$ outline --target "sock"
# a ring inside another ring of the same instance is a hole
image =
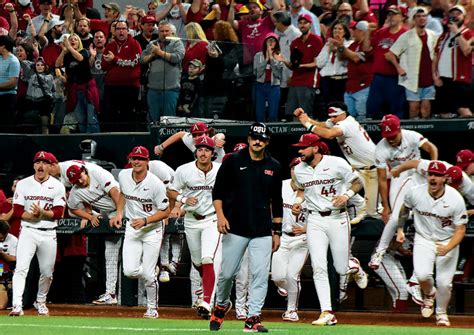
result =
[[[203,264],[202,267],[203,276],[202,274],[203,291],[203,295],[204,293],[203,299],[205,302],[210,303],[211,298],[215,283],[215,277],[214,268],[213,264]]]

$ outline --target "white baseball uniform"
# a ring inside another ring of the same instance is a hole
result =
[[[96,169],[100,170],[106,170],[101,167],[93,163],[84,161],[82,160],[67,160],[69,161],[60,162],[58,163],[60,170],[60,176],[59,178],[61,182],[65,187],[70,188],[72,187],[66,174],[68,168],[73,165],[85,166],[86,167],[88,171]]]
[[[377,172],[375,166],[375,145],[363,127],[351,116],[347,116],[345,119],[334,124],[329,118],[326,122],[326,126],[329,128],[337,127],[342,131],[343,135],[336,138],[342,152],[351,165],[357,172],[364,186],[365,196],[367,207],[366,206],[367,213],[371,216],[377,216],[378,200],[378,187]]]
[[[191,133],[187,132],[186,133],[182,139],[183,142],[188,148],[190,150],[194,153],[196,149],[193,138]],[[216,155],[216,159],[214,161],[218,163],[222,163],[222,160],[225,155],[225,153],[224,148],[218,147],[216,147],[215,150]]]
[[[40,275],[36,302],[45,303],[51,285],[56,257],[57,243],[56,234],[57,220],[42,220],[35,222],[26,221],[22,219],[21,224],[22,228],[20,234],[17,247],[17,254],[16,267],[13,279],[13,306],[22,306],[22,298],[24,290],[26,277],[29,269],[30,263],[36,253],[40,270]],[[25,211],[30,211],[32,204],[38,204],[42,208],[50,210],[54,207],[65,207],[65,187],[56,179],[50,176],[44,182],[38,182],[32,175],[18,182],[13,199],[13,204],[23,206]]]
[[[162,161],[158,160],[148,161],[149,171],[161,180],[165,186],[165,187],[169,187],[173,180],[175,172],[171,167]]]
[[[158,282],[155,270],[158,259],[161,246],[163,231],[163,222],[151,222],[147,225],[137,230],[130,226],[133,219],[139,219],[150,216],[159,211],[163,211],[167,209],[169,205],[164,184],[152,173],[147,173],[146,178],[137,184],[132,177],[133,169],[125,169],[120,172],[119,177],[120,187],[125,199],[125,214],[128,219],[126,226],[122,257],[123,261],[123,273],[128,277],[144,279],[147,293],[147,308],[157,309],[158,305]]]
[[[405,196],[404,201],[405,207],[412,209],[414,216],[415,235],[413,255],[414,267],[414,271],[419,281],[433,280],[433,270],[436,265],[436,285],[437,289],[436,300],[436,314],[446,314],[451,294],[452,280],[455,272],[459,253],[459,245],[453,249],[444,256],[437,256],[436,243],[448,244],[454,233],[456,226],[467,224],[467,214],[465,204],[461,195],[453,188],[446,184],[444,194],[436,200],[429,193],[428,188],[428,184],[422,184],[409,190]]]
[[[345,274],[348,268],[349,256],[350,227],[348,214],[345,207],[336,209],[332,203],[333,196],[344,194],[347,190],[346,185],[358,177],[349,165],[343,158],[323,155],[321,160],[314,168],[303,161],[295,167],[295,182],[298,188],[304,189],[304,197],[308,211],[307,230],[307,239],[311,260],[315,285],[322,311],[332,311],[329,282],[327,268],[327,251],[330,246],[333,257],[335,269],[340,274]]]
[[[414,160],[419,160],[421,156],[419,148],[428,141],[420,133],[413,131],[401,129],[401,144],[397,147],[391,146],[388,141],[384,138],[377,144],[375,152],[376,162],[377,169],[386,169],[391,170],[391,168],[396,167],[407,161]],[[381,238],[376,248],[376,252],[382,252],[386,250],[396,231],[398,219],[398,214],[403,203],[403,199],[407,191],[413,186],[426,182],[426,179],[411,169],[400,174],[399,178],[391,178],[390,182],[389,197],[389,201],[392,212],[388,221],[384,228]]]
[[[287,311],[297,311],[299,294],[301,289],[300,280],[300,273],[309,253],[306,238],[306,234],[295,236],[292,230],[293,227],[302,227],[306,226],[307,212],[304,201],[302,205],[304,210],[297,216],[291,214],[291,209],[296,199],[296,192],[291,186],[291,179],[282,181],[283,214],[282,227],[282,235],[278,251],[273,254],[272,260],[271,271],[272,279],[278,287],[285,289],[288,293]]]
[[[11,256],[16,256],[17,246],[18,242],[18,238],[12,234],[8,233],[4,241],[0,241],[0,251],[2,251],[7,254]],[[4,264],[3,260],[0,260],[0,265],[1,263],[4,267],[3,268],[3,272],[6,272],[10,270],[8,264]]]
[[[120,186],[111,173],[104,169],[99,167],[88,170],[90,180],[89,187],[81,188],[76,185],[71,189],[67,203],[70,209],[80,209],[83,202],[84,203],[91,205],[93,209],[101,213],[110,218],[115,216],[116,206],[113,200],[109,195],[110,190],[115,187],[120,191]],[[117,274],[118,260],[122,238],[118,236],[111,235],[104,238],[105,242],[106,279],[106,292],[114,295],[116,291],[117,279]]]
[[[205,264],[213,263],[214,271],[215,275],[220,272],[221,253],[221,235],[217,229],[217,218],[212,200],[212,191],[214,186],[217,172],[222,164],[213,162],[211,170],[205,173],[196,166],[196,160],[177,167],[174,180],[168,189],[179,192],[185,197],[195,197],[198,201],[196,205],[192,206],[184,204],[183,208],[186,212],[184,219],[185,232],[186,238],[192,261],[195,266],[200,267]],[[209,303],[209,298],[205,291],[204,300]]]

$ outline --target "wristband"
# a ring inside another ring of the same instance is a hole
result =
[[[338,46],[337,50],[340,54],[341,53],[344,51],[345,47],[343,46],[339,47]]]
[[[296,197],[295,202],[293,203],[298,204],[300,204],[305,200],[301,197]]]
[[[188,199],[187,197],[182,197],[181,201],[184,205]]]
[[[176,199],[178,202],[182,202],[183,196],[184,195],[179,194],[176,198]]]
[[[144,222],[144,226],[147,226],[148,222],[146,217],[143,218],[143,219],[145,223]]]
[[[355,194],[356,193],[352,190],[348,190],[344,195],[348,196],[349,199],[353,197]]]
[[[279,223],[277,223],[273,222],[272,230],[273,234],[280,236],[282,236],[282,231],[281,226],[283,226]]]
[[[160,151],[164,151],[165,148],[164,148],[163,144],[160,144],[158,147]]]
[[[49,23],[50,21],[51,20],[45,19],[44,22]]]

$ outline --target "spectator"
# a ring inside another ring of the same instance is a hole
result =
[[[7,3],[4,7],[9,16],[7,21],[4,17],[0,16],[0,35],[8,35],[11,39],[15,39],[18,29],[18,21],[15,9],[13,4],[11,3]],[[2,6],[1,4],[0,7]]]
[[[25,42],[21,42],[16,48],[16,56],[20,63],[20,69],[17,88],[17,122],[22,123],[23,116],[27,110],[27,106],[25,97],[28,87],[28,81],[34,70],[34,50],[30,43]]]
[[[39,6],[40,14],[32,19],[30,23],[29,21],[28,28],[26,29],[28,36],[32,36],[31,26],[33,27],[35,32],[39,32],[41,27],[45,21],[49,24],[52,19],[60,20],[59,16],[53,13],[53,8],[52,6],[53,0],[39,0]]]
[[[48,24],[44,23],[41,28],[39,34],[39,41],[40,45],[45,45],[42,52],[43,57],[47,65],[51,68],[55,68],[55,62],[61,52],[62,49],[60,44],[63,42],[64,38],[60,38],[63,36],[63,27],[64,21],[54,18]],[[48,26],[48,31],[45,30],[46,26]],[[66,38],[69,35],[65,35]]]
[[[192,0],[191,2],[191,6],[187,12],[186,18],[185,22],[188,23],[193,22],[201,24],[205,17],[208,15],[209,11],[209,7],[210,3],[209,0]],[[209,39],[212,39],[212,36],[208,36]]]
[[[344,21],[336,21],[331,27],[330,36],[316,59],[316,66],[320,69],[321,81],[321,93],[326,104],[333,101],[343,101],[344,93],[346,88],[347,74],[347,60],[341,56],[344,47],[348,47],[352,41],[350,41],[351,35],[349,29],[344,23]]]
[[[12,270],[9,266],[16,262],[16,255],[18,239],[14,235],[10,233],[10,227],[7,221],[0,220],[0,263],[3,273],[0,273],[0,278],[2,281],[0,288],[0,310],[6,309],[8,302],[8,295],[6,289],[6,283],[11,284],[11,280],[6,280],[9,278],[4,274],[11,274]]]
[[[127,21],[118,21],[115,30],[114,39],[106,45],[103,55],[101,64],[103,69],[107,72],[105,79],[105,97],[107,108],[102,114],[104,121],[115,123],[107,125],[108,130],[124,129],[131,130],[127,122],[134,121],[138,121],[136,111],[139,107],[138,101],[140,86],[140,55],[142,51],[139,43],[129,35]]]
[[[23,1],[18,1],[18,3],[16,7],[15,6],[16,11],[16,15],[18,19],[18,29],[24,31],[26,31],[29,21],[25,20],[24,15],[26,14],[30,16],[32,18],[36,16],[31,5],[31,1],[29,0],[21,0]]]
[[[253,58],[257,52],[261,51],[263,45],[263,41],[266,35],[274,30],[273,17],[271,13],[263,18],[263,14],[265,7],[257,0],[250,0],[248,4],[246,5],[249,10],[249,16],[248,20],[234,20],[235,14],[235,0],[232,0],[228,18],[228,22],[232,25],[234,29],[240,33],[241,39],[243,46],[243,65],[247,65],[247,69],[240,69],[240,73],[252,73],[251,69]],[[274,12],[278,11],[280,7],[277,0],[272,0],[272,7]]]
[[[54,77],[50,72],[42,57],[41,57],[36,60],[34,73],[31,75],[26,96],[29,113],[34,115],[31,121],[36,121],[35,125],[41,124],[41,134],[49,134],[49,128],[51,112],[53,108],[54,98]]]
[[[103,106],[105,98],[105,78],[106,72],[102,68],[102,60],[106,44],[106,37],[104,31],[97,31],[94,35],[93,42],[89,48],[89,64],[91,68],[91,73],[96,83],[99,95],[100,106],[100,110],[104,110]]]
[[[147,15],[141,19],[141,33],[135,36],[134,39],[138,41],[143,51],[144,50],[145,50],[147,46],[151,41],[157,39],[159,34],[155,33],[157,20],[156,20],[155,16],[149,15]],[[143,68],[142,70],[142,75],[143,73]]]
[[[85,50],[89,49],[89,48],[93,41],[93,36],[91,33],[90,25],[90,21],[87,17],[83,17],[76,21],[75,27],[75,31],[77,35],[81,38],[81,42]]]
[[[399,75],[399,85],[405,87],[405,91],[409,107],[409,119],[420,118],[425,119],[430,117],[431,113],[431,102],[435,97],[435,90],[433,82],[432,69],[432,60],[437,39],[436,34],[432,31],[425,28],[427,20],[427,10],[423,7],[418,7],[413,16],[414,27],[403,34],[395,42],[386,55],[386,59],[394,65]]]
[[[198,59],[205,66],[208,50],[207,51],[208,42],[206,36],[204,32],[199,24],[194,22],[190,22],[185,26],[186,36],[187,38],[184,57],[182,63],[182,69],[183,73],[187,73],[188,65],[191,60]]]
[[[199,104],[202,109],[200,112],[200,116],[208,118],[221,118],[223,114],[229,110],[229,102],[233,99],[235,86],[232,84],[235,77],[234,70],[238,62],[242,60],[242,47],[235,32],[229,23],[225,21],[218,21],[214,26],[213,34],[215,38],[215,42],[210,44],[209,51],[206,62],[207,67],[204,73],[203,85],[206,89],[202,93]]]
[[[378,25],[378,22],[377,17],[372,11],[369,6],[368,1],[369,0],[356,0],[352,2],[350,2],[352,9],[352,13],[355,21],[361,21],[363,20],[373,24]]]
[[[431,14],[431,6],[432,0],[418,0],[417,3],[418,3],[418,7],[413,8],[410,13],[410,16],[412,27],[415,23],[415,17],[416,13],[420,10],[418,9],[423,7],[427,14],[426,21],[425,29],[433,31],[435,33],[436,37],[439,37],[443,32],[443,27],[440,19],[434,18]]]
[[[296,27],[298,27],[298,19],[300,15],[305,14],[309,15],[310,16],[312,20],[311,25],[311,32],[319,36],[321,35],[319,20],[316,15],[311,12],[303,6],[305,0],[291,0],[290,9],[291,20],[292,24]]]
[[[152,15],[155,15],[158,22],[165,19],[176,28],[176,35],[181,38],[186,38],[186,33],[184,28],[186,24],[186,19],[188,11],[191,6],[191,3],[186,3],[180,0],[161,0],[156,10],[156,14],[154,10]]]
[[[369,31],[369,23],[366,21],[359,21],[355,26],[352,35],[354,40],[348,48],[341,44],[337,46],[342,49],[341,56],[346,59],[348,63],[347,68],[347,74],[348,78],[346,84],[346,91],[344,95],[344,101],[347,106],[349,114],[354,117],[357,121],[364,121],[366,117],[366,105],[372,79],[372,54],[363,52],[363,45],[369,43],[368,29]]]
[[[336,19],[337,13],[337,9],[335,5],[335,1],[333,0],[320,0],[321,7],[320,8],[321,13],[317,15],[320,23],[321,36],[327,36],[327,30],[332,24]]]
[[[91,31],[95,32],[96,31],[100,30],[104,32],[108,38],[110,32],[113,39],[115,35],[112,31],[111,26],[113,22],[121,19],[120,8],[118,4],[114,3],[109,3],[107,4],[102,4],[102,8],[104,9],[104,19],[91,19],[90,21]],[[128,30],[128,25],[127,28]]]
[[[74,112],[81,133],[100,133],[99,123],[97,119],[97,114],[99,111],[99,95],[95,81],[92,76],[89,63],[89,54],[87,50],[83,48],[80,38],[77,34],[73,34],[64,40],[62,52],[56,61],[56,67],[65,67],[66,71],[66,77],[67,113]]]
[[[256,107],[256,122],[277,121],[280,96],[280,85],[282,74],[282,69],[284,65],[277,57],[280,53],[280,46],[278,40],[278,36],[274,33],[270,33],[265,36],[263,43],[262,51],[258,52],[254,57],[253,67],[256,78],[256,97],[255,101]],[[268,103],[268,117],[266,111],[266,106]]]
[[[461,117],[472,117],[472,111],[469,109],[472,104],[472,91],[470,86],[472,79],[472,63],[471,59],[474,36],[473,30],[467,27],[466,16],[466,11],[464,7],[459,4],[450,8],[448,12],[449,16],[447,26],[448,30],[439,38],[433,63],[434,75],[434,82],[438,89],[437,93],[439,98],[438,101],[441,105],[440,109],[442,118],[450,118],[458,115]]]
[[[400,118],[404,117],[405,92],[404,88],[398,84],[398,74],[396,69],[384,56],[395,42],[406,30],[403,26],[404,14],[404,9],[394,5],[388,8],[387,19],[387,26],[379,29],[374,34],[371,39],[371,46],[363,51],[372,51],[374,55],[373,74],[374,74],[367,102],[367,117],[376,119],[382,117],[382,111],[387,111],[383,114],[392,114],[396,115]],[[370,25],[372,31],[374,26]]]
[[[302,35],[293,41],[290,48],[291,52],[290,59],[282,59],[285,65],[293,71],[291,79],[289,83],[289,88],[288,97],[286,105],[286,114],[289,118],[295,109],[299,107],[303,108],[310,115],[314,115],[314,105],[318,93],[316,91],[320,87],[319,73],[316,64],[316,58],[320,52],[323,46],[322,38],[310,32],[312,17],[303,13],[299,18],[298,24]]]
[[[13,48],[13,42],[8,36],[0,36],[0,106],[2,106],[3,123],[6,127],[2,129],[8,133],[9,127],[13,126],[16,109],[16,99],[17,87],[20,70],[20,61],[12,54]]]
[[[179,94],[181,74],[181,65],[184,55],[184,47],[181,40],[166,39],[172,35],[171,24],[165,20],[159,23],[158,39],[151,42],[141,56],[142,65],[150,63],[150,69],[148,77],[148,91],[149,121],[154,122],[160,122],[160,116],[172,116],[176,115],[176,107]]]
[[[187,117],[196,116],[196,112],[197,104],[195,105],[198,99],[202,84],[199,75],[204,67],[199,59],[192,59],[188,65],[188,69],[187,73],[183,74],[180,85],[181,87],[180,94],[178,99],[177,108],[178,116],[183,116]]]

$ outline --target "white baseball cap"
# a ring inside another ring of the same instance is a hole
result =
[[[27,6],[31,4],[31,1],[29,0],[20,0],[18,1],[21,6]]]

